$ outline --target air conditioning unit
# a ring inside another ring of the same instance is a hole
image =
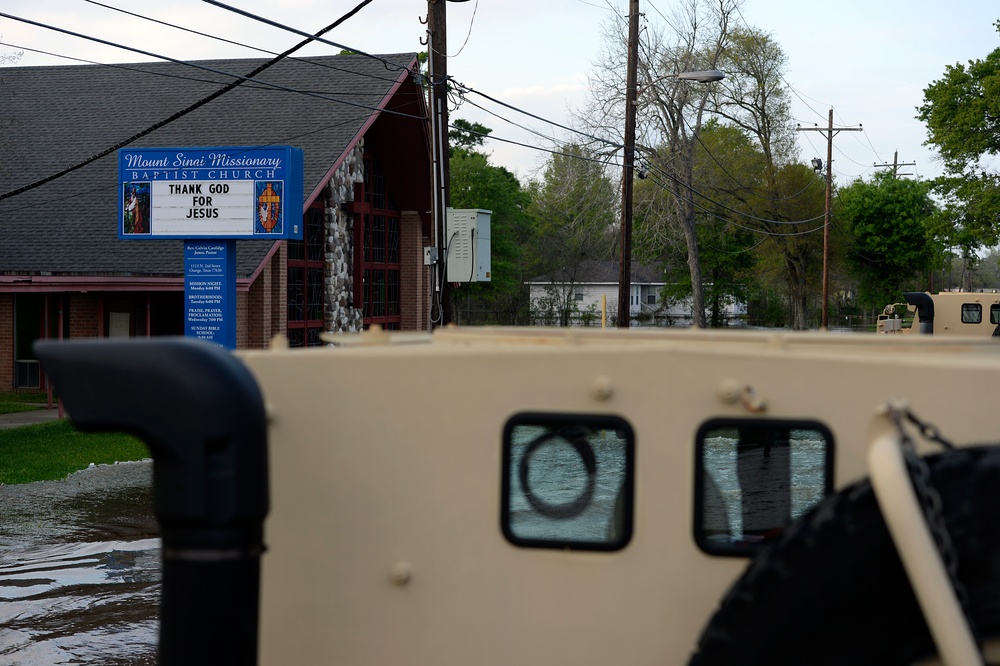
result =
[[[490,281],[491,265],[491,243],[490,228],[492,211],[477,209],[459,209],[447,208],[445,237],[446,281],[456,283],[486,281]]]

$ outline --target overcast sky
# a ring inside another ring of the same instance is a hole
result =
[[[793,116],[802,126],[826,125],[829,108],[835,108],[835,126],[863,126],[864,132],[842,132],[834,138],[834,174],[844,185],[859,176],[869,178],[878,164],[891,162],[896,150],[900,161],[917,163],[900,171],[928,179],[941,173],[933,152],[924,146],[925,128],[915,117],[925,86],[942,76],[947,65],[986,57],[1000,42],[994,23],[1000,18],[1000,5],[994,0],[844,0],[823,5],[805,5],[779,0],[746,0],[741,15],[750,24],[771,34],[788,56],[786,80],[793,90]],[[572,125],[571,111],[587,104],[587,79],[604,46],[605,29],[612,21],[626,21],[627,0],[471,0],[447,3],[449,74],[473,89],[558,124]],[[281,52],[302,38],[197,0],[142,3],[105,0],[101,3],[248,45],[228,44],[133,17],[84,0],[4,0],[1,12],[179,59],[262,56],[247,46]],[[368,53],[424,51],[426,3],[416,0],[375,0],[325,38]],[[106,63],[144,61],[152,58],[0,17],[0,55],[15,53],[20,47],[48,51],[56,56],[26,51],[17,64],[23,66],[73,63],[60,55]],[[307,32],[316,32],[353,8],[357,2],[337,0],[231,0],[234,6]],[[490,140],[486,147],[494,162],[507,167],[523,179],[535,174],[549,154],[537,149]],[[452,113],[452,118],[465,118],[492,127],[494,136],[549,149],[553,145],[467,103]],[[469,98],[501,116],[551,136],[565,138],[565,131],[476,97]],[[653,28],[662,24],[677,0],[640,0],[640,8]],[[800,132],[801,160],[826,156],[826,141],[818,132]],[[337,53],[340,49],[317,44],[296,55]]]

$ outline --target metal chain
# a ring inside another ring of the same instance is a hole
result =
[[[922,421],[912,413],[909,409],[905,409],[903,415],[913,424],[917,427],[923,437],[928,440],[939,444],[944,448],[948,450],[953,450],[957,447],[950,441],[942,436],[936,426]],[[897,421],[897,425],[902,435],[902,430],[901,423]]]
[[[889,405],[889,412],[900,436],[905,463],[924,516],[937,549],[941,556],[951,583],[969,625],[975,636],[975,629],[969,608],[969,596],[964,584],[958,579],[958,555],[945,523],[941,497],[931,481],[930,468],[924,459],[917,455],[913,441],[903,425],[903,418],[914,424],[925,439],[935,442],[950,450],[955,448],[953,443],[942,437],[935,426],[920,421],[908,408]]]

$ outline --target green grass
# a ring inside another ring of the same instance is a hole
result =
[[[70,473],[86,468],[92,463],[101,464],[147,459],[151,457],[147,447],[138,439],[129,435],[114,433],[82,433],[74,428],[66,419],[47,423],[0,430],[0,484],[17,484],[43,480],[63,479]]]
[[[0,414],[13,413],[36,410],[46,407],[47,398],[46,394],[42,393],[0,392]]]

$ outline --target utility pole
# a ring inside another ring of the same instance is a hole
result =
[[[622,189],[620,259],[618,306],[618,328],[626,328],[630,327],[632,229],[633,180],[636,134],[636,104],[639,18],[639,0],[630,0],[627,73],[626,78],[626,114],[624,135]]]
[[[916,162],[902,163],[898,163],[898,151],[894,151],[894,159],[892,164],[885,163],[881,164],[874,163],[872,167],[879,168],[892,168],[892,177],[894,181],[899,176],[907,176],[914,175],[911,173],[898,173],[899,167],[914,166],[915,168]]]
[[[447,210],[450,204],[450,167],[448,133],[448,103],[446,9],[446,0],[428,0],[428,39],[429,109],[430,113],[433,165],[433,211],[437,253],[437,262],[432,269],[435,273],[434,289],[438,292],[430,296],[439,301],[438,325],[445,325],[453,321],[451,284],[447,282],[447,252],[446,225]]]
[[[825,206],[823,245],[822,299],[821,329],[828,328],[829,264],[829,233],[831,222],[832,183],[832,155],[833,137],[841,131],[862,131],[862,126],[833,128],[833,110],[831,106],[828,117],[828,127],[824,129],[819,127],[809,128],[797,127],[798,131],[818,131],[828,140]]]

